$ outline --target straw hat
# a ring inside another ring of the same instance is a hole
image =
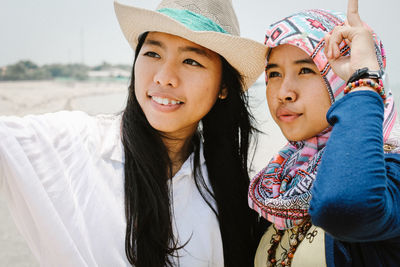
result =
[[[243,75],[244,81],[244,89],[246,90],[254,83],[264,70],[266,51],[266,46],[250,39],[240,37],[239,25],[232,5],[231,0],[163,0],[158,6],[155,11],[124,5],[118,2],[114,2],[115,11],[122,30],[131,47],[135,50],[138,40],[139,35],[145,32],[152,31],[162,32],[178,36],[184,38],[209,49],[224,57],[227,61]]]

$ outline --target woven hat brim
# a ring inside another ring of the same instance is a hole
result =
[[[114,2],[115,12],[122,31],[130,46],[135,50],[138,42],[138,38],[142,33],[150,31],[162,32],[178,36],[186,39],[209,49],[224,57],[243,77],[244,87],[246,91],[258,78],[264,70],[265,59],[267,48],[266,46],[253,40],[229,34],[207,31],[193,31],[181,23],[165,15],[155,11],[129,6]]]

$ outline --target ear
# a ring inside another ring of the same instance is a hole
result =
[[[221,89],[219,93],[218,98],[222,100],[227,98],[228,94],[228,89],[225,87],[221,88]]]

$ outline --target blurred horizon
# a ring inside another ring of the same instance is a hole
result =
[[[0,67],[16,63],[21,60],[29,60],[39,65],[52,64],[71,64],[76,63],[95,66],[105,62],[112,64],[125,64],[132,65],[133,59],[133,52],[120,30],[113,8],[113,0],[60,0],[56,1],[48,0],[20,0],[16,1],[0,1],[0,41],[2,45],[0,52]],[[305,0],[300,2],[291,0],[274,1],[256,0],[232,0],[240,24],[242,36],[261,42],[264,42],[264,31],[270,24],[291,14],[305,9],[318,8],[345,12],[347,7],[347,0],[326,1],[312,0]],[[400,36],[400,30],[397,26],[397,14],[400,9],[400,2],[395,0],[387,0],[379,1],[379,8],[374,0],[359,0],[360,15],[380,36],[386,48],[388,65],[388,74],[393,84],[400,84],[400,75],[396,75],[400,70],[400,50],[397,46]],[[119,0],[119,2],[147,9],[155,9],[160,0]]]

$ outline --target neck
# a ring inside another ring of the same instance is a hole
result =
[[[163,138],[163,141],[166,146],[168,150],[168,155],[171,161],[172,165],[172,176],[171,178],[177,173],[192,151],[192,147],[191,142],[192,136],[189,137],[191,138],[179,139],[172,139],[167,137]]]

